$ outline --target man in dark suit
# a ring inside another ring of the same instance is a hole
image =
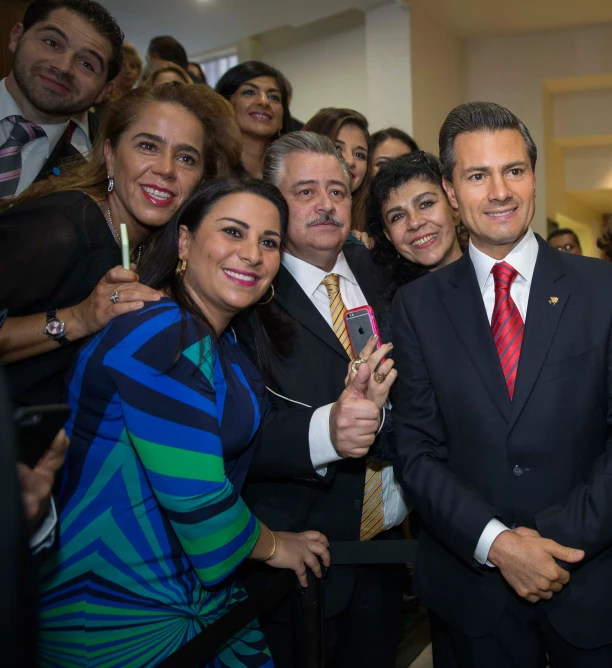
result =
[[[387,377],[379,384],[371,378],[367,396],[344,386],[350,359],[342,316],[345,308],[376,304],[379,291],[369,253],[364,247],[343,247],[350,230],[351,195],[348,171],[329,139],[313,133],[296,132],[286,135],[271,145],[264,165],[264,177],[279,186],[289,205],[289,221],[274,302],[294,329],[292,350],[285,355],[270,355],[267,381],[274,409],[260,430],[260,441],[250,472],[246,499],[255,514],[273,529],[295,531],[300,527],[320,530],[332,541],[384,540],[398,531],[407,510],[395,481],[391,465],[374,465],[365,459],[379,429],[379,414],[395,376],[390,359],[378,370]],[[333,562],[324,585],[326,666],[394,667],[396,648],[396,626],[402,591],[397,568],[333,566]],[[277,668],[293,666],[291,619],[286,606],[261,622]],[[372,370],[390,346],[384,346],[368,359]],[[370,485],[376,475],[377,489]]]
[[[440,131],[440,152],[446,192],[470,233],[469,250],[459,261],[401,289],[394,302],[393,338],[398,377],[393,397],[398,453],[396,473],[422,521],[415,584],[416,593],[433,612],[435,665],[465,668],[545,667],[549,659],[551,667],[597,668],[612,665],[612,501],[611,406],[612,266],[597,260],[559,253],[529,229],[535,208],[535,167],[537,150],[525,125],[509,111],[492,103],[463,104],[450,113]]]
[[[8,76],[0,82],[0,198],[17,196],[33,182],[50,174],[60,174],[62,162],[69,158],[88,155],[98,126],[95,115],[88,112],[90,107],[110,92],[114,85],[112,81],[121,68],[123,60],[123,34],[112,16],[98,3],[91,0],[34,0],[27,9],[22,22],[14,26],[9,36],[9,48],[14,54],[13,67]]]

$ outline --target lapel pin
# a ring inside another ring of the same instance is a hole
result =
[[[556,305],[558,302],[559,298],[555,296],[551,296],[549,299],[549,304]]]

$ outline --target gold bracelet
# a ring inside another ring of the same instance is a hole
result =
[[[266,558],[262,561],[266,562],[273,558],[275,554],[276,548],[276,540],[275,535],[273,531],[269,531],[273,539],[273,547],[270,553],[267,558]]]

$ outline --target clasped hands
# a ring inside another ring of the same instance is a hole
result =
[[[564,546],[550,539],[544,538],[537,531],[523,527],[518,528],[501,532],[491,546],[489,553],[489,561],[498,567],[503,577],[519,596],[532,603],[552,598],[553,594],[559,592],[570,581],[570,575],[567,570],[558,565],[556,559],[568,563],[579,563],[584,557],[584,551]]]
[[[331,440],[339,456],[343,458],[358,458],[367,455],[376,437],[380,424],[380,413],[386,402],[391,388],[397,376],[397,372],[393,367],[394,363],[392,359],[388,359],[381,365],[381,360],[390,353],[393,346],[387,343],[376,349],[378,339],[375,337],[370,339],[359,355],[359,359],[364,360],[355,371],[351,362],[345,381],[345,389],[331,409],[329,421]],[[381,383],[373,378],[376,372],[384,377]]]

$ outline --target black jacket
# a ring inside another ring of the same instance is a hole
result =
[[[492,518],[498,518],[509,527],[525,525],[566,546],[585,550],[585,561],[573,566],[570,583],[549,601],[538,603],[557,632],[569,643],[587,649],[612,643],[612,626],[604,621],[612,618],[612,266],[602,261],[556,252],[538,237],[539,250],[531,287],[514,398],[510,401],[471,259],[467,252],[460,260],[402,288],[394,300],[393,339],[398,380],[392,393],[397,441],[396,474],[422,520],[415,584],[416,594],[432,609],[464,634],[478,637],[491,631],[501,617],[510,590],[497,570],[479,566],[472,557],[482,531]]]

